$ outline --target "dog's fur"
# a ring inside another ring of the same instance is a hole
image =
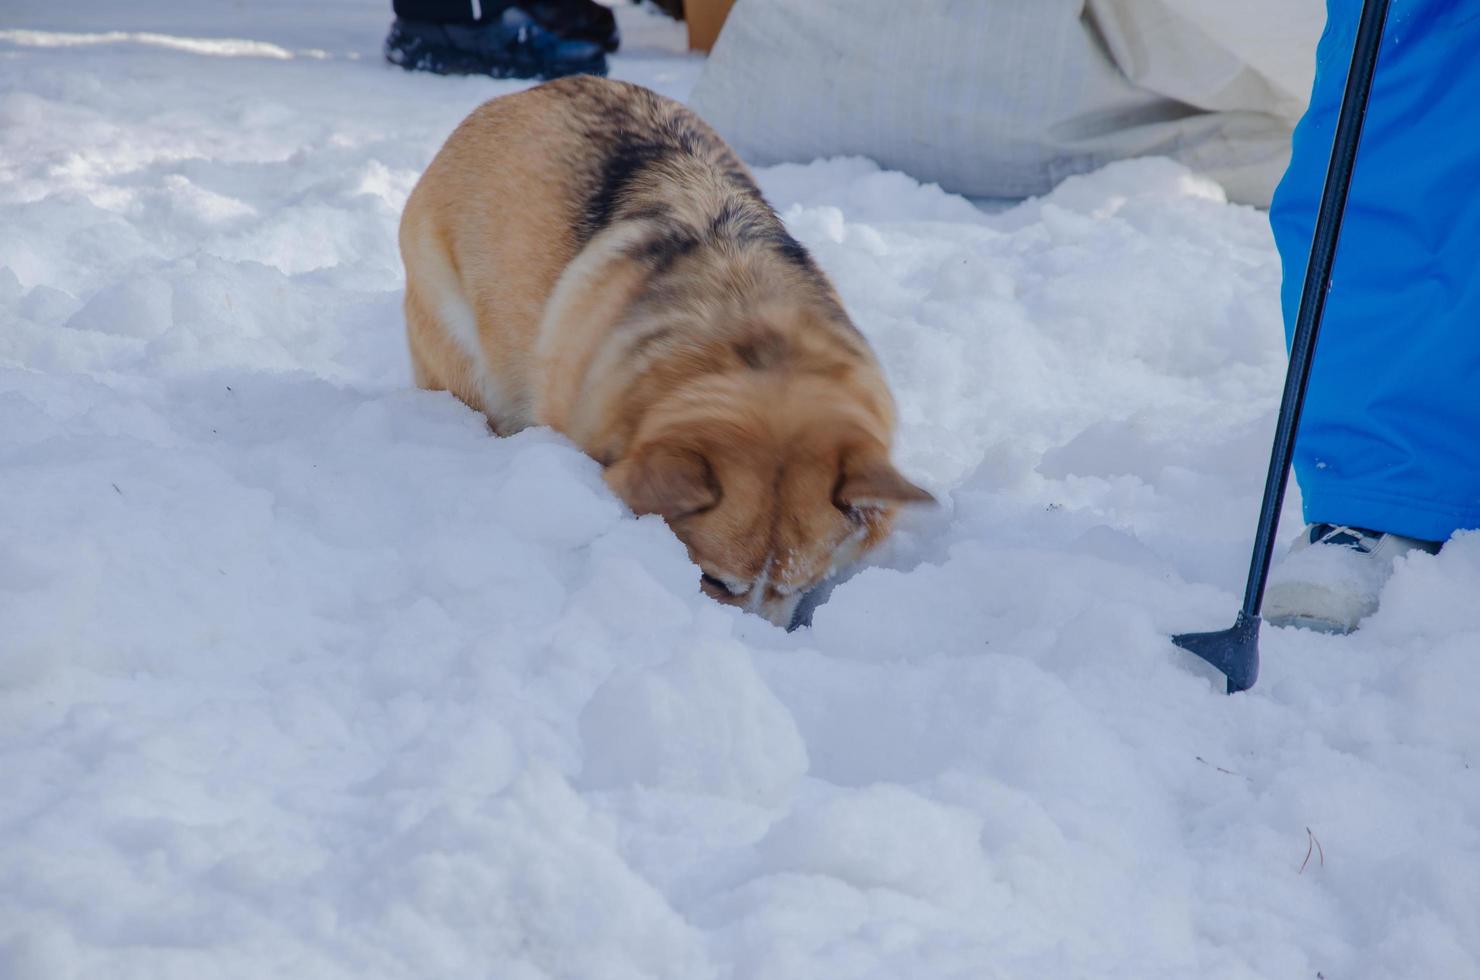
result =
[[[449,138],[408,199],[399,235],[407,276],[405,312],[416,383],[427,389],[445,389],[484,414],[502,435],[539,423],[565,433],[604,466],[607,483],[636,512],[663,515],[701,568],[705,592],[786,626],[802,593],[885,537],[898,503],[930,499],[889,463],[894,406],[872,352],[843,310],[834,288],[765,202],[744,165],[710,128],[686,108],[638,86],[577,76],[490,101],[473,112]]]

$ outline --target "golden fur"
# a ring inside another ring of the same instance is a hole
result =
[[[894,406],[877,363],[825,277],[764,201],[743,164],[709,127],[683,106],[636,86],[583,75],[490,101],[473,112],[453,133],[409,196],[399,238],[407,275],[405,314],[416,383],[446,390],[486,415],[494,430],[505,435],[538,423],[556,428],[604,465],[607,482],[636,512],[662,514],[702,569],[704,591],[786,626],[802,593],[882,539],[899,502],[930,499],[890,464]]]

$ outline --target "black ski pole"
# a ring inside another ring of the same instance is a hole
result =
[[[1364,0],[1320,202],[1305,276],[1243,602],[1234,625],[1227,630],[1175,635],[1172,641],[1212,664],[1226,676],[1228,694],[1246,690],[1254,684],[1258,672],[1260,611],[1312,361],[1331,278],[1333,263],[1390,0]]]

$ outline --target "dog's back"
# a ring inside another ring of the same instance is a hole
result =
[[[837,560],[881,538],[894,503],[927,496],[897,475],[888,461],[893,404],[871,351],[844,312],[834,289],[764,200],[744,165],[713,131],[688,109],[637,86],[580,76],[495,100],[477,109],[451,136],[409,199],[401,227],[409,340],[419,385],[449,390],[485,414],[502,434],[539,422],[564,432],[607,467],[607,480],[635,510],[665,515],[715,582],[717,595],[778,617]]]
[[[733,151],[698,117],[681,105],[635,85],[578,75],[488,102],[474,111],[454,132],[410,196],[401,223],[401,245],[408,272],[406,303],[413,356],[420,384],[452,390],[508,431],[545,419],[535,419],[534,364],[539,324],[558,280],[577,255],[605,233],[607,249],[632,262],[653,293],[666,273],[680,273],[692,283],[687,296],[648,295],[650,309],[675,300],[713,301],[739,278],[752,293],[770,289],[781,300],[808,299],[841,334],[837,342],[871,361],[827,282],[806,252],[786,231]],[[470,383],[479,374],[490,374],[498,387]]]

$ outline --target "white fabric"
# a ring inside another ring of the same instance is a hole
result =
[[[749,159],[759,164],[856,154],[973,197],[1019,197],[1044,193],[1066,176],[1098,168],[1113,160],[1144,155],[1168,155],[1219,180],[1234,200],[1265,205],[1287,161],[1289,133],[1308,96],[1323,8],[1320,0],[971,0],[738,0],[694,92],[692,105]]]

